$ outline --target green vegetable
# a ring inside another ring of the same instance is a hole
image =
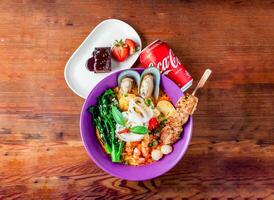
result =
[[[155,141],[153,141],[147,145],[150,147],[152,147],[156,145],[157,141],[153,140]]]
[[[100,139],[102,142],[105,148],[107,153],[111,155],[111,158],[113,162],[121,162],[121,154],[124,146],[124,142],[119,140],[116,136],[115,134],[116,122],[112,114],[112,110],[114,106],[120,113],[120,111],[115,107],[119,104],[118,103],[116,95],[113,90],[109,89],[102,94],[102,95],[98,97],[97,102],[97,106],[91,106],[88,110],[92,115],[92,119],[94,124],[97,128],[99,132]]]
[[[139,134],[143,134],[141,135],[146,134],[148,133],[148,129],[144,126],[133,126],[135,127],[130,127],[129,129],[132,133]]]
[[[145,100],[146,105],[151,106],[151,99],[148,98],[146,99]]]
[[[97,117],[93,117],[93,121],[99,132],[100,138],[105,147],[106,152],[109,154],[110,154],[112,150],[111,147],[111,143],[109,139],[104,133],[105,127],[102,123],[101,117],[99,115],[99,109],[96,107],[91,107],[90,106],[89,111],[93,116],[99,116]]]
[[[113,106],[112,107],[112,115],[114,119],[116,122],[117,123],[123,126],[125,126],[125,122],[124,118],[122,114],[118,109],[117,107]]]
[[[113,150],[111,156],[112,158],[112,162],[121,162],[121,154],[124,146],[124,142],[120,140],[119,139],[117,144],[116,142],[116,146],[113,146],[114,150],[114,152]]]

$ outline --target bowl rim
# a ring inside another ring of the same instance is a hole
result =
[[[123,70],[115,71],[115,72],[108,75],[98,83],[96,85],[91,91],[85,100],[81,109],[80,120],[80,131],[81,139],[83,143],[85,149],[90,159],[101,169],[111,175],[121,179],[132,181],[143,181],[152,179],[160,176],[168,172],[169,171],[178,164],[178,163],[182,158],[186,152],[190,143],[192,137],[193,125],[193,120],[191,115],[188,122],[190,125],[188,134],[185,134],[185,145],[183,146],[175,160],[163,170],[155,175],[155,174],[147,176],[145,177],[147,178],[129,178],[121,176],[119,173],[115,173],[115,171],[110,170],[106,168],[99,162],[95,158],[90,152],[88,149],[88,145],[84,137],[83,131],[84,123],[83,117],[86,110],[84,110],[85,105],[92,95],[94,90],[95,92],[97,87],[99,87],[101,82],[102,82],[110,76],[121,73],[121,72],[127,70],[125,69],[121,69]],[[138,72],[145,70],[145,68],[129,68]],[[171,81],[167,76],[163,75],[162,76],[163,78],[163,76]],[[139,166],[133,166],[136,167],[141,167]],[[144,165],[144,166],[148,166],[149,164],[148,165]]]

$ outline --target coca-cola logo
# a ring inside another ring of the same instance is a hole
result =
[[[155,63],[151,63],[150,62],[149,67],[153,66],[157,65],[156,66],[159,70],[163,71],[163,72],[167,70],[171,67],[175,69],[180,65],[181,65],[180,61],[179,60],[172,51],[170,48],[169,53],[169,54],[160,61],[159,62],[154,64]]]

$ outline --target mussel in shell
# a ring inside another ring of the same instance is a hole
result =
[[[122,72],[121,72],[118,77],[118,85],[122,94],[125,94],[130,93],[133,87],[133,86],[135,82],[138,87],[140,83],[140,77],[139,73],[133,70],[126,70]]]
[[[141,75],[141,79],[139,87],[139,93],[142,98],[149,98],[153,96],[154,99],[157,100],[159,96],[160,84],[160,73],[158,69],[154,67],[150,67],[143,71],[143,72]]]

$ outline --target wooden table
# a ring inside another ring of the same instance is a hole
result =
[[[0,67],[0,199],[81,199],[85,198],[96,199],[244,199],[274,199],[274,41],[274,1],[268,1],[192,1],[75,1],[53,0],[41,1],[3,0],[0,4]],[[175,168],[166,174],[153,180],[142,182],[131,182],[118,179],[107,174],[90,161],[82,144],[79,131],[79,114],[84,100],[77,96],[69,89],[64,80],[63,71],[67,60],[92,29],[100,22],[108,18],[119,18],[131,24],[141,35],[144,47],[157,38],[167,41],[185,65],[196,81],[208,66],[213,70],[212,76],[203,90],[198,93],[200,101],[194,120],[194,130],[192,140],[186,155]]]

